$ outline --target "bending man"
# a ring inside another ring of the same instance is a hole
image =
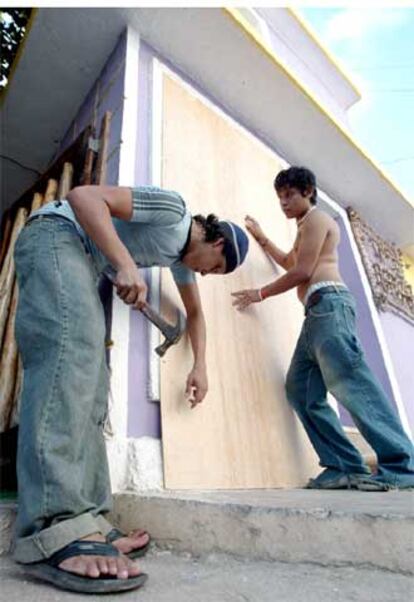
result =
[[[132,560],[148,542],[148,534],[139,532],[126,536],[114,529],[104,516],[111,508],[111,494],[103,430],[107,410],[108,378],[104,345],[105,327],[103,310],[96,288],[97,276],[111,267],[116,273],[114,284],[121,299],[133,308],[141,308],[146,304],[147,288],[138,266],[170,266],[187,313],[187,323],[195,362],[185,384],[194,406],[204,399],[208,386],[205,360],[206,328],[195,274],[225,274],[234,270],[244,261],[248,248],[248,237],[239,227],[229,221],[220,221],[213,215],[192,217],[180,195],[174,192],[151,187],[134,188],[102,186],[86,186],[73,189],[66,200],[47,204],[30,217],[16,244],[15,259],[19,288],[19,300],[16,318],[16,336],[24,366],[24,383],[21,401],[17,467],[19,498],[14,557],[32,573],[60,587],[86,593],[117,591],[139,587],[145,578]]]

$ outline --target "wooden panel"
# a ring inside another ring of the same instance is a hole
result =
[[[316,457],[301,426],[286,402],[284,390],[284,379],[303,318],[303,308],[292,292],[253,307],[241,314],[232,307],[231,291],[268,282],[277,276],[279,268],[265,257],[258,245],[251,240],[250,252],[243,268],[231,275],[200,277],[199,282],[208,329],[208,353],[209,394],[202,405],[191,411],[184,398],[185,378],[193,363],[188,339],[170,349],[161,364],[161,403],[165,480],[166,488],[265,488],[298,486],[317,471]],[[280,167],[276,157],[265,147],[192,94],[177,81],[165,75],[164,80],[162,183],[164,187],[175,189],[183,195],[193,214],[213,212],[242,225],[245,213],[250,213],[262,223],[266,231],[284,249],[291,248],[296,226],[288,222],[281,211],[273,189],[273,180]],[[162,281],[163,311],[170,316],[170,302],[181,305],[169,270],[163,270]]]

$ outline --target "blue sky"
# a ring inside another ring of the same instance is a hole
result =
[[[308,8],[302,7],[297,9],[321,40],[342,66],[361,93],[362,98],[348,113],[353,135],[358,142],[410,199],[414,198],[414,8],[391,8],[387,7],[369,8]]]

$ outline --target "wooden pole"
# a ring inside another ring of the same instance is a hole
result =
[[[3,225],[3,229],[1,241],[0,252],[0,271],[7,252],[7,250],[10,236],[12,227],[12,220],[11,215],[9,210],[4,218]]]
[[[58,199],[60,200],[65,199],[72,186],[73,170],[73,164],[66,162],[64,165],[61,178],[60,178],[58,194]]]
[[[92,180],[93,166],[96,155],[96,151],[91,147],[91,141],[95,135],[95,129],[91,127],[90,130],[90,134],[88,137],[88,144],[85,155],[85,160],[83,168],[83,172],[80,181],[80,185],[88,185],[92,184]]]
[[[21,207],[17,212],[11,233],[10,242],[2,269],[0,275],[0,343],[3,339],[4,331],[5,331],[12,291],[15,274],[14,261],[13,256],[15,244],[19,233],[24,225],[28,212],[25,207]]]
[[[35,193],[32,201],[30,213],[34,212],[35,211],[40,208],[43,202],[43,195],[39,193]]]
[[[15,319],[18,297],[18,288],[17,281],[15,278],[12,292],[9,312],[3,340],[2,352],[0,358],[0,432],[4,432],[8,427],[12,413],[13,407],[15,384],[17,379],[18,359],[18,355],[17,346],[14,334],[14,329]]]
[[[49,179],[44,197],[43,204],[45,204],[52,201],[56,199],[57,193],[58,185],[57,181],[53,179]]]
[[[107,165],[107,159],[109,142],[109,138],[110,126],[112,114],[110,111],[107,111],[104,116],[101,126],[100,137],[99,152],[98,156],[96,172],[96,176],[95,180],[97,185],[102,185],[106,183]]]

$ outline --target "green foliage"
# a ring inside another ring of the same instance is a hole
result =
[[[30,16],[32,8],[1,8],[0,15],[0,29],[1,49],[0,72],[0,88],[5,88],[7,84],[10,71],[12,65],[20,44],[25,34],[27,22]]]

